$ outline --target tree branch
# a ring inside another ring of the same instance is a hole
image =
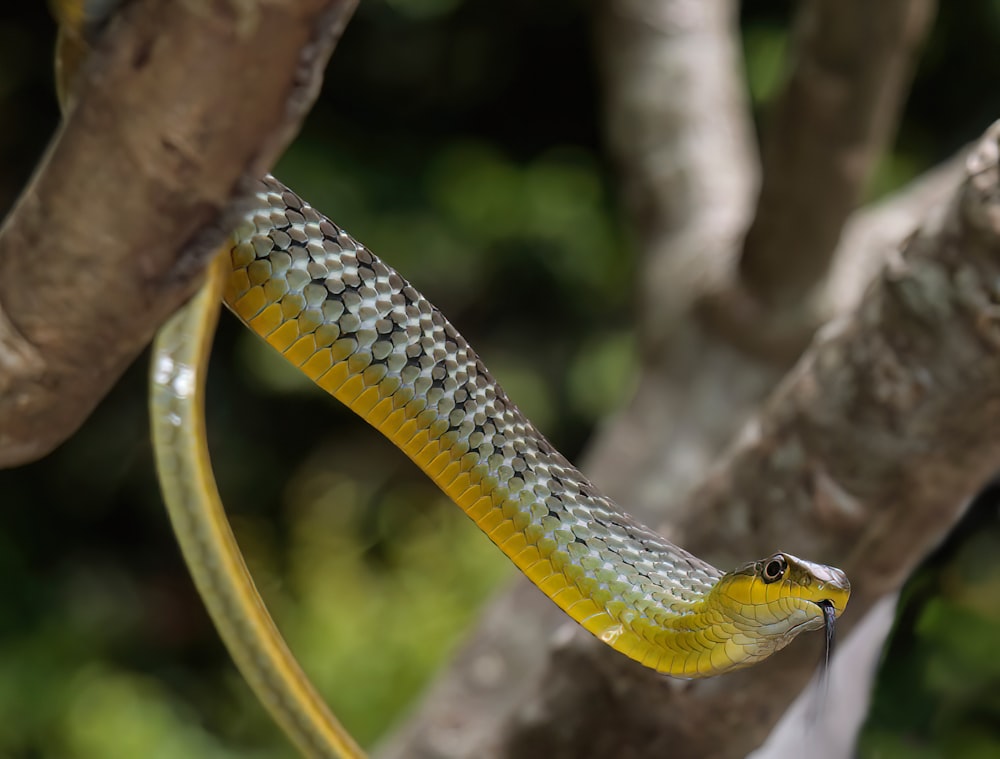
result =
[[[767,126],[764,142],[764,175],[756,216],[747,234],[740,263],[741,279],[753,297],[760,300],[765,310],[795,311],[802,308],[809,293],[825,276],[846,219],[857,204],[872,170],[894,133],[919,47],[931,25],[935,6],[934,0],[889,0],[875,4],[859,0],[811,0],[800,7],[795,32],[794,67]]]
[[[930,26],[935,0],[892,0],[874,7],[859,1],[812,0],[801,7],[797,19],[798,42],[792,58],[795,63],[787,85],[775,105],[774,118],[765,135],[764,176],[755,217],[746,236],[738,268],[741,279],[732,279],[704,296],[698,310],[703,321],[729,343],[776,365],[790,366],[804,350],[824,316],[815,309],[820,287],[838,247],[844,224],[859,199],[873,167],[894,132],[911,73],[915,52]]]
[[[962,150],[954,156],[924,173],[899,190],[852,215],[845,227],[827,277],[817,294],[811,309],[814,323],[824,323],[830,319],[845,315],[856,308],[866,287],[889,260],[896,256],[903,241],[916,229],[932,210],[940,207],[954,194],[965,177],[966,150]]]
[[[692,300],[728,276],[733,246],[747,223],[757,176],[752,124],[742,76],[734,4],[728,0],[693,3],[676,0],[608,0],[599,7],[595,22],[603,74],[608,143],[619,167],[620,184],[644,264],[644,274],[639,281],[639,332],[647,352],[660,351],[690,310]]]
[[[294,134],[318,90],[322,69],[357,0],[249,0],[202,3],[138,0],[115,17],[80,74],[66,118],[35,175],[0,231],[0,467],[17,465],[42,456],[72,434],[151,337],[160,322],[191,294],[203,265],[237,220],[246,179],[264,175]]]

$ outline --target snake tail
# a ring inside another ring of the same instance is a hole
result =
[[[229,254],[222,254],[210,268],[201,290],[161,328],[154,341],[150,406],[155,457],[163,494],[174,531],[193,580],[225,645],[254,693],[304,756],[316,759],[363,759],[364,753],[331,713],[295,660],[270,616],[252,580],[227,519],[211,469],[203,413],[205,369],[220,305],[220,286],[229,273]]]

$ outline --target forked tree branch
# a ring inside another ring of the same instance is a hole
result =
[[[297,130],[317,92],[325,63],[357,0],[218,0],[206,3],[136,0],[115,16],[80,75],[65,120],[36,173],[0,231],[0,468],[38,459],[73,433],[148,341],[161,322],[191,294],[203,265],[238,218],[245,180],[265,174]]]

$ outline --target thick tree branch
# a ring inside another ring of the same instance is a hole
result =
[[[115,17],[79,77],[65,121],[36,174],[0,231],[0,466],[12,466],[40,457],[71,435],[150,338],[160,322],[190,295],[206,257],[221,243],[238,214],[244,178],[257,178],[267,171],[294,134],[318,90],[322,69],[357,0],[249,0],[201,3],[137,0]]]
[[[995,470],[1000,451],[1000,217],[1000,122],[995,124],[970,154],[965,182],[908,243],[902,255],[888,265],[852,315],[827,327],[749,427],[715,474],[676,517],[668,533],[696,553],[724,566],[778,547],[842,566],[851,577],[855,593],[841,625],[850,628],[879,598],[896,589],[929,548],[957,518],[961,502]],[[763,665],[720,679],[680,683],[656,677],[621,659],[585,635],[576,635],[551,662],[543,693],[523,704],[523,723],[508,732],[508,744],[498,756],[605,756],[613,744],[616,756],[644,756],[668,749],[678,756],[741,757],[758,745],[815,668],[818,649],[802,641]]]
[[[764,176],[756,215],[747,235],[740,264],[741,279],[753,297],[761,301],[765,309],[795,310],[802,307],[810,291],[822,280],[834,253],[844,222],[857,204],[874,165],[894,133],[919,47],[931,25],[935,4],[932,0],[889,0],[875,4],[861,0],[812,0],[802,5],[796,21],[793,70],[769,120],[764,141]]]

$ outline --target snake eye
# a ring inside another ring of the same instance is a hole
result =
[[[761,576],[764,583],[772,583],[780,579],[784,574],[787,567],[787,563],[785,557],[780,554],[776,554],[765,563],[761,572]]]

